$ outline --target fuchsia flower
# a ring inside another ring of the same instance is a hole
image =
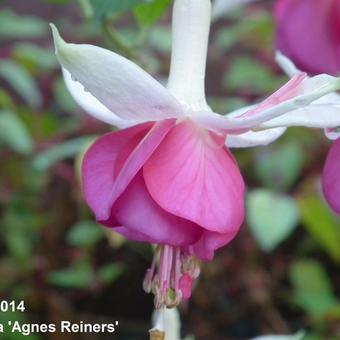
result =
[[[312,74],[319,73],[327,73],[337,75],[340,73],[340,2],[336,0],[277,0],[276,7],[277,35],[277,48],[295,62],[299,68]]]
[[[279,49],[284,53],[291,57],[298,66],[303,70],[310,73],[323,72],[333,74],[340,74],[340,2],[337,0],[312,1],[308,0],[277,0],[276,15],[278,27],[277,34],[277,44]],[[340,177],[339,173],[340,167],[340,132],[339,128],[326,128],[325,132],[328,138],[335,140],[327,157],[322,177],[322,184],[325,198],[333,209],[333,210],[340,214]],[[327,101],[331,103],[332,107],[339,110],[340,116],[340,96],[334,93],[322,99],[323,104]],[[300,71],[295,69],[292,73],[292,75]]]
[[[78,45],[65,43],[52,25],[57,56],[62,66],[66,83],[71,93],[81,106],[94,116],[124,129],[101,136],[86,153],[82,167],[85,198],[99,222],[132,240],[158,244],[152,265],[145,277],[144,290],[154,292],[156,307],[177,305],[181,299],[190,297],[192,281],[199,275],[198,259],[211,261],[215,250],[229,243],[237,233],[244,217],[244,183],[237,165],[228,147],[242,147],[268,144],[282,135],[288,125],[304,125],[323,128],[337,126],[340,122],[340,115],[330,110],[321,116],[315,101],[340,87],[339,79],[324,75],[309,79],[304,73],[299,73],[282,88],[259,105],[234,112],[224,116],[214,113],[206,103],[204,87],[205,68],[210,21],[211,0],[175,0],[173,22],[173,45],[169,80],[166,88],[132,62],[110,51],[90,45]]]

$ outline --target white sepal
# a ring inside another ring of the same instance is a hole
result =
[[[281,128],[277,128],[259,131],[249,131],[239,135],[227,135],[226,142],[227,147],[234,148],[243,148],[261,146],[267,145],[273,142],[283,135],[286,130],[287,129],[283,127],[279,127]]]
[[[268,121],[264,123],[259,126],[261,128],[266,128],[299,126],[314,128],[335,128],[340,126],[340,107],[330,104],[322,104],[314,103],[296,110],[294,110],[289,112],[284,115]]]
[[[290,99],[281,102],[273,106],[253,114],[229,117],[229,115],[222,116],[218,114],[207,111],[202,111],[196,114],[194,118],[197,122],[209,129],[216,130],[223,130],[230,133],[238,134],[254,128],[286,126],[298,125],[318,127],[326,127],[322,120],[326,118],[331,125],[327,127],[337,126],[336,121],[335,110],[326,115],[319,114],[318,118],[313,106],[311,110],[307,108],[310,104],[327,95],[339,89],[340,89],[340,79],[338,78],[326,75],[320,75],[315,77],[304,80],[299,91],[300,94]],[[300,108],[302,118],[296,123],[289,123],[288,119],[283,123],[285,114],[295,111],[295,114]],[[271,124],[270,121],[282,116],[280,123]],[[307,112],[312,113],[308,121],[302,119],[306,117]]]
[[[292,77],[296,74],[300,72],[301,72],[290,59],[283,54],[279,51],[276,51],[275,56],[275,60],[277,63],[286,74],[287,76]]]
[[[109,110],[124,120],[139,121],[155,121],[170,118],[175,118],[182,117],[183,113],[183,108],[171,94],[168,90],[138,66],[126,58],[122,57],[111,51],[91,45],[85,44],[70,44],[65,42],[60,36],[55,26],[51,25],[53,34],[57,57],[62,66],[69,71],[73,79],[84,86],[84,90],[90,93]]]
[[[336,140],[340,138],[340,124],[339,127],[335,128],[326,128],[325,130],[325,134],[328,139],[332,140]]]
[[[79,82],[72,80],[71,75],[65,68],[62,68],[63,77],[67,88],[72,96],[79,106],[83,109],[88,113],[97,119],[109,124],[114,125],[120,128],[128,126],[128,123],[122,119],[118,117],[108,109],[93,96],[88,92],[85,91],[83,86]]]

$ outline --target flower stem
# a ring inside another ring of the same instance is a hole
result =
[[[150,340],[165,340],[165,332],[164,332],[157,330],[150,330]]]
[[[134,54],[132,50],[122,42],[120,38],[117,35],[112,26],[112,24],[111,20],[107,19],[105,19],[102,24],[102,29],[109,42],[115,50],[116,50],[122,54],[126,57],[130,59],[134,59]]]
[[[155,315],[154,327],[149,331],[150,335],[150,340],[163,340],[165,339],[165,335],[164,326],[165,328],[164,321],[165,308],[164,306],[160,308],[155,310],[154,316]]]
[[[191,108],[195,110],[203,110],[207,109],[205,97],[205,73],[211,12],[211,0],[175,0],[173,11],[172,40],[172,51],[170,73],[169,77],[168,88],[177,99]]]
[[[85,18],[86,19],[90,19],[94,16],[94,12],[91,4],[89,0],[78,0],[80,6],[82,10],[83,14]]]

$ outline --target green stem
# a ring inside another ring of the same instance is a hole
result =
[[[83,13],[83,17],[84,15],[85,19],[89,19],[93,18],[94,14],[94,12],[91,4],[89,0],[78,0],[78,1]]]
[[[134,59],[134,54],[132,50],[121,41],[121,40],[117,35],[112,26],[112,24],[110,20],[104,20],[102,24],[102,29],[107,39],[114,49],[118,51],[126,57],[130,59]]]

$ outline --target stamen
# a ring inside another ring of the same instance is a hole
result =
[[[151,267],[148,269],[145,275],[145,277],[143,281],[143,288],[145,292],[150,293],[151,293],[152,287],[152,280],[154,276],[156,268],[157,262],[157,257],[159,253],[159,247],[157,247],[155,251],[155,255],[153,258]]]
[[[186,299],[190,297],[191,293],[193,280],[197,278],[200,272],[198,260],[192,255],[185,252],[179,247],[173,247],[168,245],[158,246],[154,256],[151,267],[147,270],[143,284],[144,290],[148,293],[153,292],[155,299],[155,307],[158,309],[165,306],[169,308],[177,306],[181,302],[182,298]]]

